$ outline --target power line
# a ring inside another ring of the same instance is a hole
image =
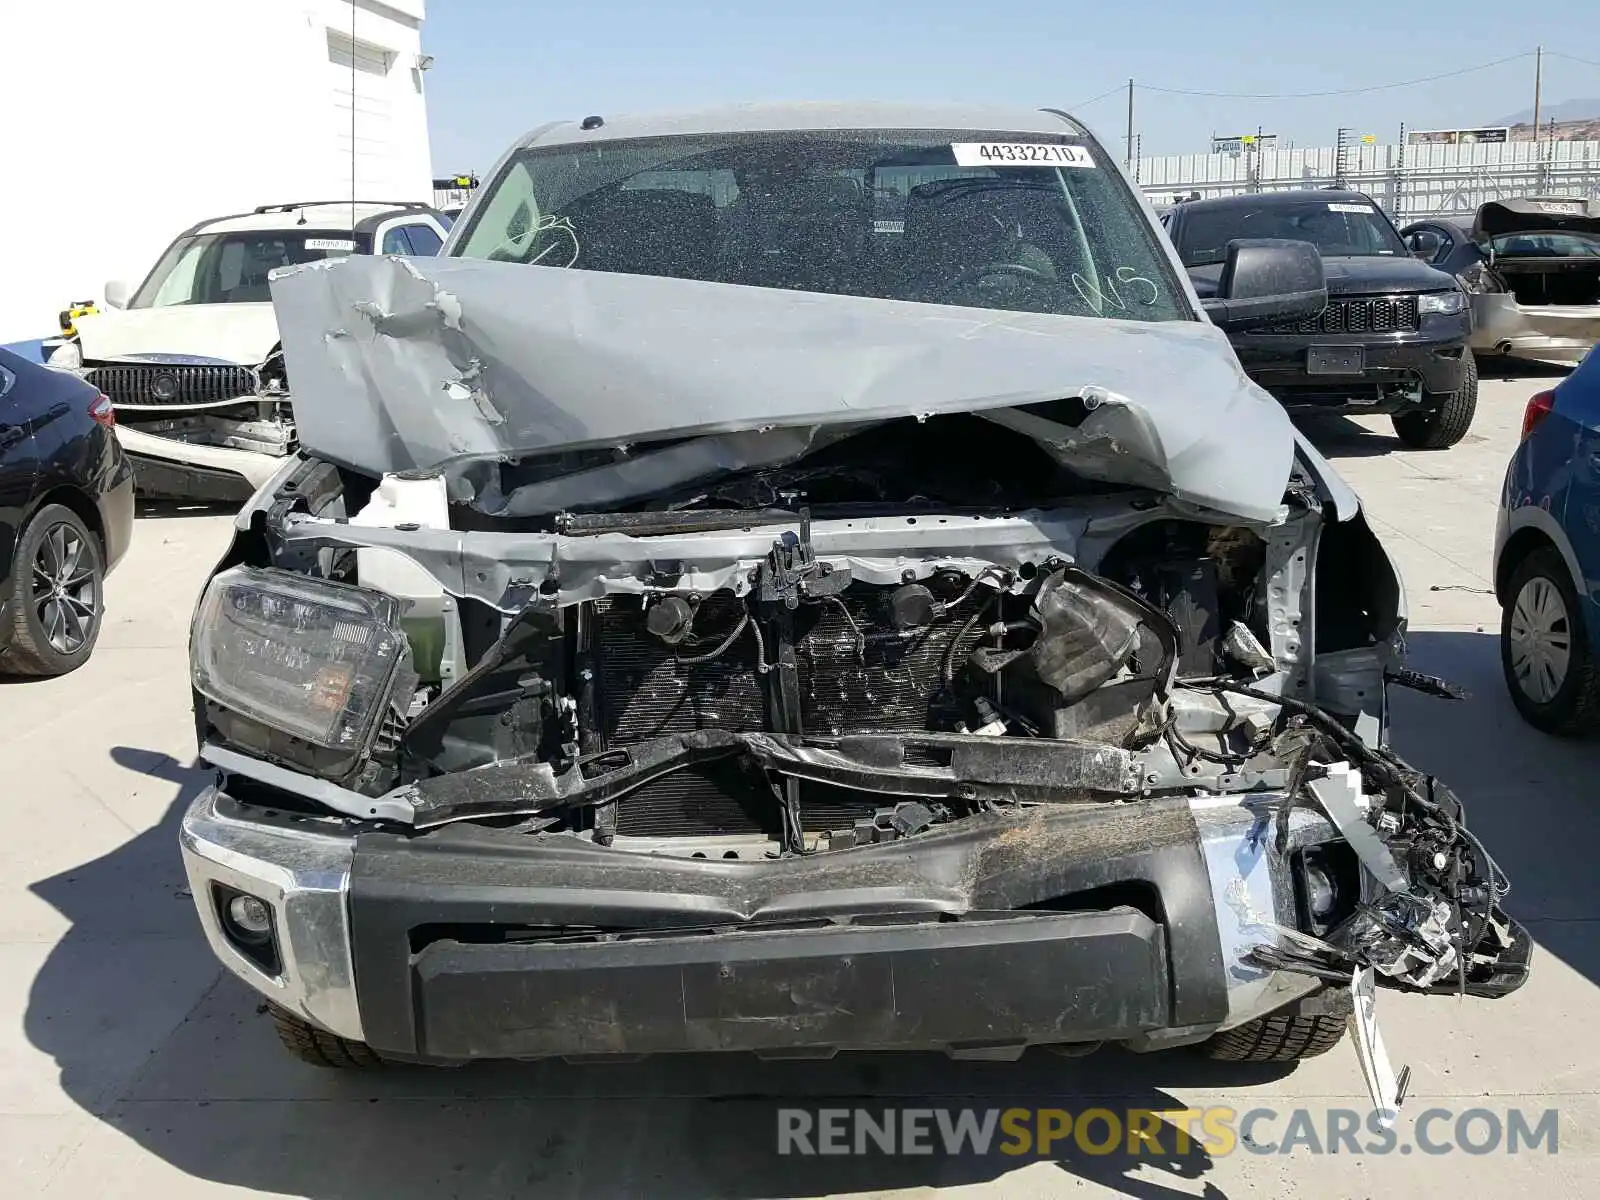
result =
[[[1488,69],[1532,57],[1533,52],[1523,52],[1495,60],[1435,75],[1356,88],[1292,93],[1237,93],[1171,88],[1141,83],[1137,86],[1143,90],[1166,94],[1199,97],[1254,100],[1285,100],[1356,95],[1408,87],[1455,77]]]
[[[1112,96],[1123,92],[1126,86],[1125,84],[1118,84],[1090,100],[1083,101],[1070,106],[1067,111],[1072,113],[1097,103]]]
[[[1559,58],[1576,63],[1600,69],[1600,62],[1595,61],[1582,58],[1554,50],[1544,52],[1547,56]]]

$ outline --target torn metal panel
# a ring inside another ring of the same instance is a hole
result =
[[[1307,785],[1330,819],[1377,881],[1390,892],[1405,893],[1411,888],[1410,880],[1396,861],[1392,852],[1367,821],[1363,809],[1365,803],[1362,778],[1348,763],[1329,766],[1325,778],[1312,781]]]
[[[1205,321],[1153,323],[1012,312],[460,259],[403,259],[357,256],[282,270],[272,281],[303,446],[313,453],[373,474],[446,468],[460,481],[471,477],[464,464],[687,438],[1005,410],[1082,396],[1089,411],[1077,427],[1040,430],[1047,448],[1088,478],[1151,486],[1196,504],[1249,521],[1272,521],[1295,457],[1295,434],[1282,408],[1246,378],[1224,334]],[[649,494],[684,471],[683,465],[632,481],[613,475],[604,494],[611,502]],[[539,505],[573,502],[547,488]],[[516,494],[493,500],[515,511]]]

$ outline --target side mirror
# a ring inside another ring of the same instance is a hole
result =
[[[106,283],[104,289],[104,297],[106,305],[110,308],[122,309],[126,307],[131,296],[131,287],[126,281],[114,280]]]
[[[1327,305],[1326,279],[1320,251],[1310,242],[1274,239],[1236,239],[1229,242],[1215,297],[1201,301],[1212,322],[1227,331],[1241,331],[1320,315]]]
[[[1431,261],[1438,253],[1444,241],[1438,234],[1431,231],[1423,230],[1410,235],[1407,241],[1414,256],[1425,261]]]

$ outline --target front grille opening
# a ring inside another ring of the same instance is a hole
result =
[[[1270,326],[1264,332],[1278,333],[1316,334],[1320,333],[1413,332],[1420,328],[1417,296],[1392,296],[1331,298],[1322,313],[1307,319]]]
[[[954,605],[929,627],[903,636],[892,629],[886,610],[889,589],[857,584],[840,593],[838,602],[804,606],[796,615],[794,648],[802,727],[808,736],[827,738],[860,733],[950,732],[971,715],[969,707],[942,679],[946,660],[959,667],[984,634],[971,619],[988,604],[993,592],[980,586],[962,599],[968,580],[955,574],[929,583],[939,598]],[[756,637],[739,635],[711,660],[681,662],[716,650],[746,615],[745,601],[724,590],[706,596],[695,606],[690,639],[672,648],[647,631],[645,600],[617,595],[592,602],[592,644],[597,676],[599,741],[613,752],[652,737],[695,730],[770,730],[768,683],[758,669]],[[629,793],[617,801],[615,832],[620,837],[708,837],[760,833],[777,840],[782,835],[780,802],[764,773],[736,759],[685,768]],[[806,834],[842,833],[894,803],[896,798],[844,787],[802,782],[800,789],[801,827]],[[950,750],[918,747],[907,754],[908,766],[949,767]]]
[[[216,405],[232,400],[255,398],[259,385],[258,376],[252,368],[242,366],[152,363],[148,364],[112,364],[93,367],[87,377],[118,407],[145,408],[176,408]]]

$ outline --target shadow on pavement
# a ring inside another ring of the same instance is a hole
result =
[[[1294,418],[1295,423],[1318,450],[1328,457],[1334,459],[1382,456],[1405,448],[1386,423],[1381,431],[1374,432],[1340,414],[1324,415],[1301,415]]]
[[[1468,689],[1469,697],[1461,701],[1435,699],[1398,689],[1392,691],[1395,748],[1416,767],[1436,774],[1463,798],[1468,823],[1513,882],[1506,910],[1528,924],[1542,953],[1556,955],[1591,982],[1600,984],[1600,873],[1595,870],[1596,847],[1600,847],[1600,804],[1595,803],[1594,778],[1600,767],[1600,741],[1556,739],[1527,726],[1511,704],[1501,672],[1497,632],[1425,631],[1410,635],[1408,663],[1417,670],[1443,677]]]
[[[617,1065],[487,1064],[454,1071],[399,1067],[354,1076],[302,1066],[279,1049],[254,993],[216,968],[193,917],[176,847],[180,816],[210,775],[151,751],[116,746],[113,759],[174,786],[175,795],[161,822],[110,853],[34,885],[34,890],[73,922],[33,981],[25,1022],[28,1039],[57,1063],[60,1087],[76,1104],[179,1172],[232,1187],[328,1200],[547,1195],[800,1196],[981,1183],[1049,1163],[1076,1178],[1149,1200],[1193,1194],[1214,1165],[1205,1148],[1166,1124],[1136,1153],[1099,1118],[1084,1149],[1069,1136],[1042,1151],[1002,1153],[1014,1140],[997,1128],[988,1153],[788,1157],[778,1154],[779,1108],[863,1108],[879,1119],[884,1108],[1033,1108],[1177,1111],[1186,1107],[1173,1092],[1272,1083],[1286,1069],[1213,1063],[1182,1051],[1144,1057],[1113,1050],[1074,1060],[1036,1051],[1017,1063],[955,1062],[933,1055],[848,1055],[829,1062],[766,1064],[741,1056],[690,1056]],[[165,906],[140,939],[127,934],[127,908],[144,897]],[[160,970],[139,947],[160,945],[181,957],[176,970]],[[110,1070],[102,1044],[110,1039],[123,1072]],[[139,1020],[165,1005],[172,1015],[162,1024]],[[173,978],[187,980],[175,1004]],[[1208,1182],[1201,1195],[1224,1197]]]
[[[280,1051],[251,991],[214,968],[184,896],[175,842],[180,815],[208,775],[162,755],[119,746],[112,757],[174,786],[175,796],[161,823],[107,855],[37,884],[35,890],[73,922],[34,981],[26,1017],[27,1037],[58,1064],[61,1087],[77,1104],[171,1167],[200,1179],[255,1191],[336,1200],[525,1196],[800,1196],[978,1184],[1028,1168],[1007,1190],[1040,1190],[1045,1163],[1075,1179],[1146,1200],[1197,1194],[1220,1198],[1208,1152],[1164,1125],[1156,1136],[1161,1151],[1090,1153],[1069,1137],[1042,1153],[1002,1154],[1003,1132],[987,1154],[811,1157],[778,1154],[779,1109],[883,1108],[1034,1108],[1181,1111],[1180,1097],[1282,1079],[1283,1069],[1225,1067],[1182,1052],[1142,1057],[1113,1050],[1075,1060],[1035,1051],[1016,1064],[956,1063],[934,1056],[851,1055],[829,1062],[766,1064],[744,1057],[697,1056],[604,1066],[494,1064],[449,1071],[399,1068],[353,1076],[302,1066]],[[1394,698],[1397,747],[1419,767],[1437,772],[1463,795],[1471,823],[1515,882],[1509,908],[1532,927],[1542,949],[1600,983],[1600,880],[1592,866],[1600,819],[1588,786],[1600,746],[1551,740],[1521,724],[1504,693],[1493,634],[1421,631],[1412,637],[1412,664],[1465,685],[1471,697],[1454,703],[1397,691]],[[189,990],[170,1021],[144,1030],[134,1015],[171,1003],[169,978],[126,954],[114,971],[100,965],[130,905],[149,895],[184,901],[166,942],[181,952]],[[125,1075],[108,1081],[95,1040],[118,1030]],[[1104,1145],[1104,1124],[1095,1127],[1091,1146]]]
[[[1550,386],[1571,372],[1574,367],[1508,357],[1478,354],[1476,361],[1481,379],[1543,381],[1539,386]]]

